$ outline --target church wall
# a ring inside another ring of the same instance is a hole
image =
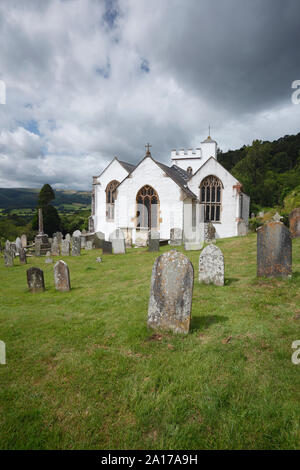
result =
[[[163,170],[150,158],[146,158],[122,184],[118,189],[116,206],[117,217],[116,224],[121,228],[129,227],[133,229],[133,242],[135,239],[136,229],[136,196],[139,190],[145,185],[150,185],[157,191],[159,199],[160,222],[159,227],[160,237],[169,239],[170,235],[170,229],[174,227],[178,227],[182,228],[183,208],[183,198],[181,189],[171,178],[166,176]]]
[[[216,229],[216,234],[217,238],[223,238],[237,236],[237,219],[240,217],[239,212],[239,195],[237,191],[233,186],[237,185],[237,180],[214,159],[210,159],[198,172],[197,174],[192,177],[188,184],[189,188],[193,191],[198,198],[200,197],[200,190],[199,188],[200,184],[204,178],[210,175],[214,175],[222,181],[224,188],[222,192],[222,198],[221,221],[213,224]]]

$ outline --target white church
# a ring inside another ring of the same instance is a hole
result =
[[[177,228],[182,230],[183,237],[190,231],[196,230],[199,223],[211,222],[216,230],[216,238],[239,236],[239,227],[242,222],[244,227],[248,227],[249,208],[250,198],[242,192],[242,184],[224,168],[217,160],[217,143],[209,136],[194,150],[190,149],[171,152],[171,167],[159,162],[152,157],[148,143],[145,157],[136,165],[122,161],[115,157],[99,176],[93,177],[92,205],[92,214],[89,221],[89,232],[103,232],[107,241],[114,230],[120,228],[129,242],[134,243],[141,237],[147,236],[149,229],[154,229],[159,232],[161,239],[165,240],[170,239],[170,229]]]

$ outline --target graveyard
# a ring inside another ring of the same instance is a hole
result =
[[[1,290],[0,337],[6,344],[7,364],[0,368],[0,442],[3,449],[299,449],[300,378],[298,366],[292,363],[292,343],[300,338],[300,238],[293,238],[293,276],[287,279],[257,277],[257,233],[217,241],[215,246],[222,250],[225,264],[225,280],[216,285],[208,285],[198,282],[199,251],[185,251],[183,246],[163,246],[152,252],[146,247],[128,248],[125,254],[103,254],[101,248],[81,251],[81,256],[58,255],[54,250],[50,255],[54,263],[45,263],[45,256],[28,256],[26,265],[15,258],[13,267],[6,267],[2,259],[0,265]],[[147,323],[152,268],[158,256],[174,248],[191,260],[194,270],[191,321],[188,335],[151,329]],[[53,269],[58,260],[64,260],[69,269],[71,290],[60,291],[55,288]],[[29,291],[26,276],[27,270],[33,267],[43,270],[45,289],[35,293]]]

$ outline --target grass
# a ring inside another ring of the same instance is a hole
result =
[[[300,433],[300,367],[291,363],[292,341],[300,339],[300,238],[293,241],[293,278],[288,281],[256,279],[256,235],[222,240],[217,243],[224,253],[226,265],[226,285],[222,287],[200,285],[197,281],[197,267],[199,252],[186,252],[195,268],[191,333],[185,336],[168,333],[157,334],[147,329],[146,323],[151,271],[156,255],[142,248],[129,250],[126,255],[103,255],[103,263],[95,263],[99,251],[86,252],[79,258],[64,258],[70,267],[72,291],[68,293],[55,292],[53,280],[53,265],[46,265],[43,258],[30,258],[27,268],[17,264],[12,268],[4,268],[3,259],[0,268],[1,286],[0,339],[6,342],[8,365],[0,365],[0,448],[8,449],[299,449]],[[43,267],[47,291],[41,295],[27,292],[26,269],[32,265]],[[164,246],[160,252],[170,249]]]

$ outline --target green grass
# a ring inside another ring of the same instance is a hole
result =
[[[226,265],[226,285],[222,287],[200,285],[197,281],[197,267],[199,252],[187,252],[195,268],[191,331],[189,335],[154,334],[146,326],[151,271],[156,255],[142,248],[129,250],[126,255],[104,255],[101,265],[95,262],[98,251],[86,252],[79,258],[65,258],[70,267],[72,291],[68,293],[55,292],[53,280],[53,265],[46,265],[43,258],[29,258],[28,266],[43,267],[47,289],[44,294],[27,293],[26,268],[17,264],[12,268],[5,268],[2,259],[0,268],[1,288],[0,339],[6,342],[8,365],[0,365],[0,448],[5,449],[135,449],[275,449],[300,448],[300,367],[291,363],[292,341],[300,339],[300,238],[293,241],[293,279],[288,281],[256,279],[256,235],[244,237],[217,241],[224,253]]]

